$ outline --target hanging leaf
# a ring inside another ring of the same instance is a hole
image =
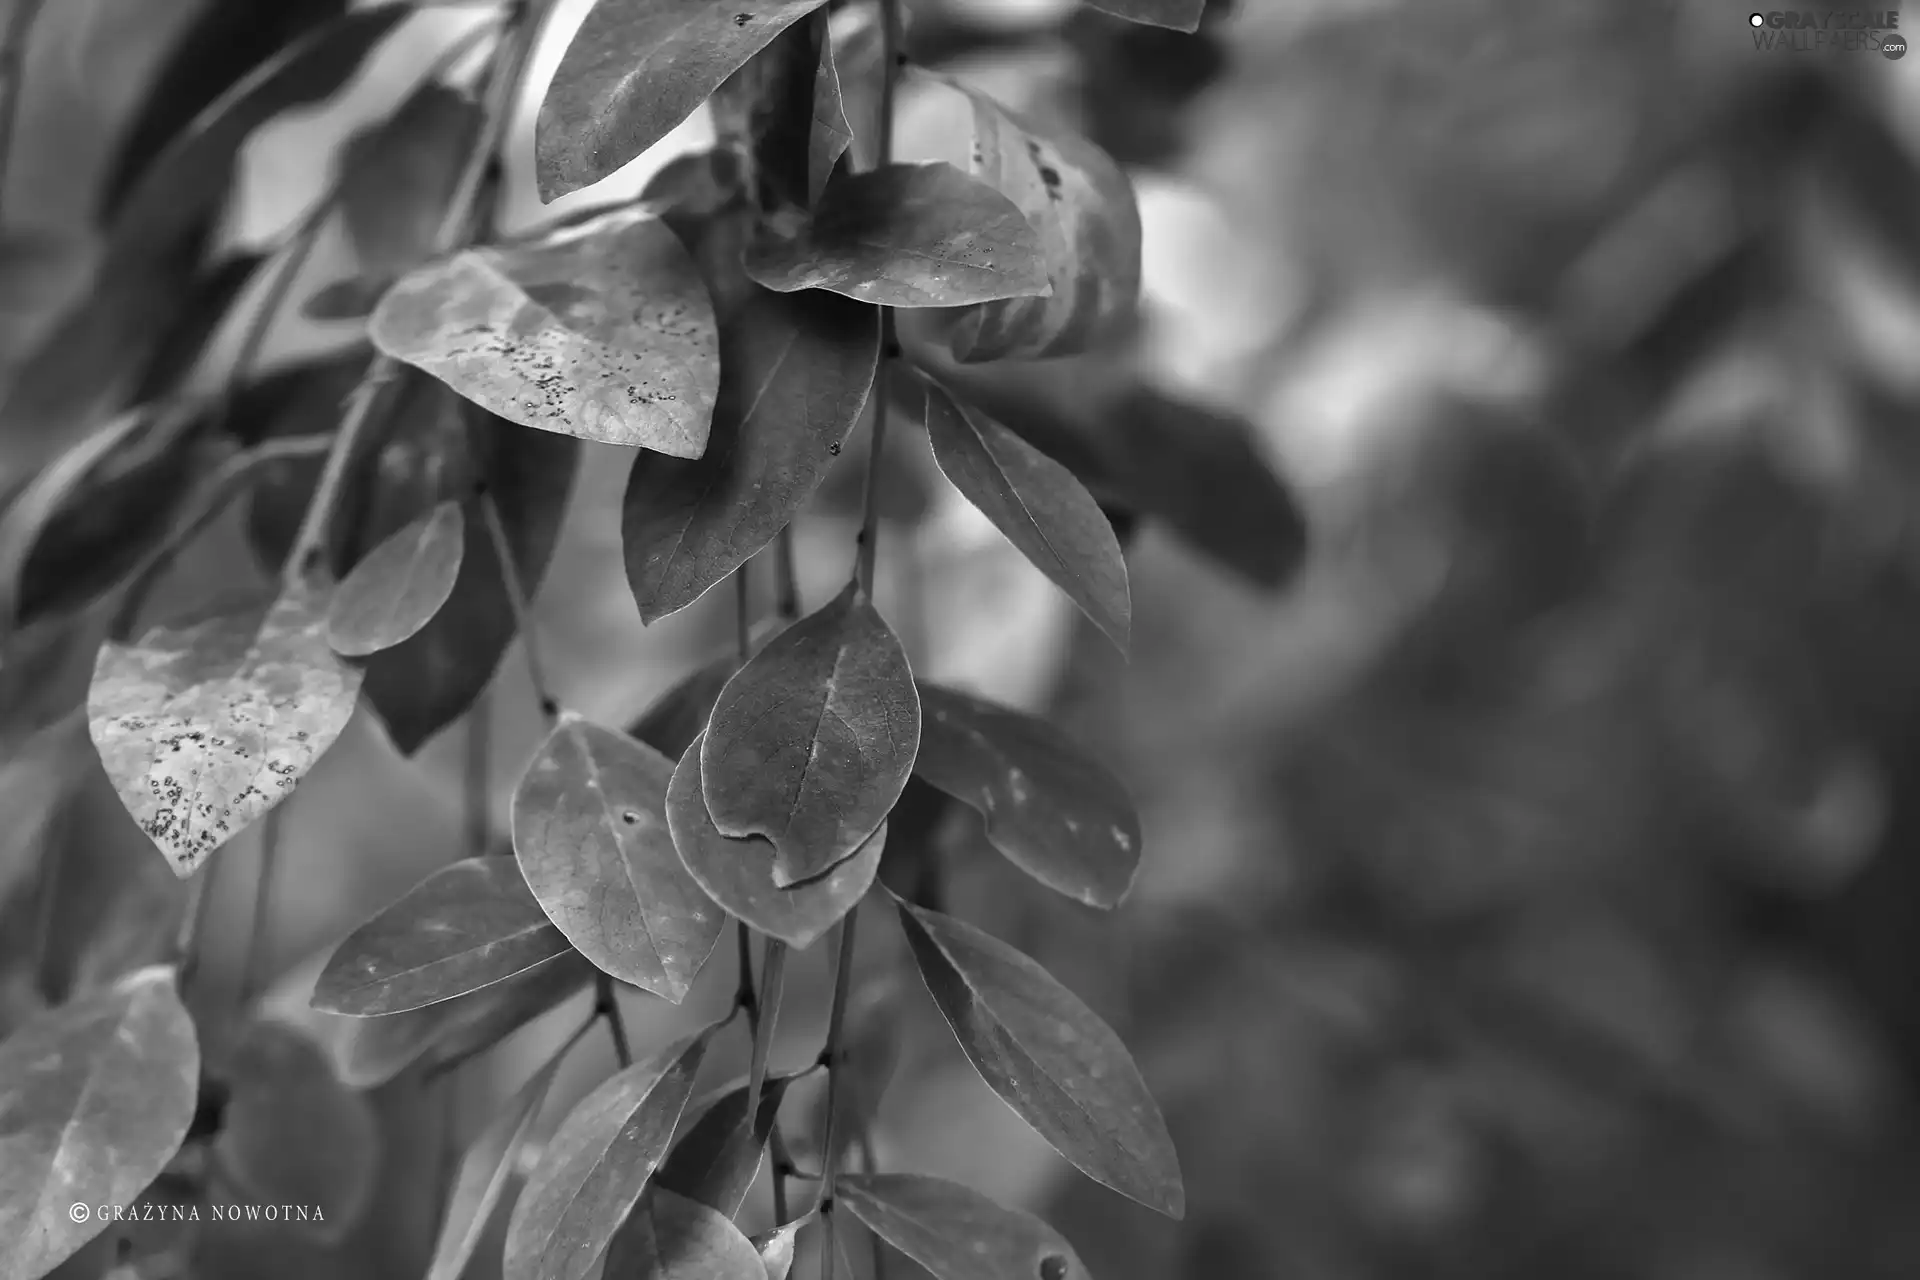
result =
[[[379,1163],[380,1132],[367,1099],[341,1085],[321,1047],[298,1028],[270,1021],[257,1021],[238,1039],[220,1073],[231,1089],[212,1153],[222,1173],[243,1197],[266,1203],[311,1206],[319,1212],[301,1227],[322,1240],[341,1240],[360,1222],[369,1207]]]
[[[552,730],[522,777],[512,801],[513,846],[523,875],[548,917],[584,956],[613,976],[679,1004],[716,943],[726,919],[684,869],[674,849],[665,814],[665,798],[674,763],[650,747],[571,715]]]
[[[703,733],[719,694],[737,669],[738,663],[729,655],[708,663],[683,678],[646,709],[627,730],[628,735],[646,744],[671,759],[680,760],[690,744]]]
[[[331,597],[327,621],[329,644],[342,656],[364,656],[395,646],[421,631],[452,595],[465,547],[464,519],[459,503],[442,502],[424,517],[389,537],[359,562]]]
[[[466,542],[451,597],[418,634],[366,661],[366,695],[399,752],[409,755],[467,711],[490,683],[518,630],[496,550],[474,492],[482,481],[496,506],[522,581],[531,594],[538,590],[557,543],[578,463],[579,443],[554,433],[524,430],[477,408],[425,375],[416,374],[395,408],[398,433],[377,456],[364,462],[375,477],[368,512],[357,524],[373,539],[411,520],[438,500],[461,499]]]
[[[789,27],[754,60],[760,79],[750,90],[750,170],[756,178],[759,208],[768,213],[810,210],[819,202],[834,168],[851,143],[852,133],[845,116],[832,50],[829,14],[821,8]]]
[[[772,842],[774,883],[782,888],[816,877],[853,853],[878,829],[909,777],[920,733],[920,703],[901,642],[854,582],[833,601],[778,636],[729,682],[717,703],[700,752],[703,793],[716,830],[732,839],[759,834]]]
[[[28,1278],[45,1275],[109,1225],[106,1214],[75,1222],[67,1210],[74,1204],[123,1207],[132,1203],[172,1159],[188,1132],[196,1108],[200,1065],[194,1025],[179,999],[173,969],[155,966],[136,971],[113,985],[41,1014],[0,1043],[0,1235],[0,1276]]]
[[[550,923],[512,859],[486,856],[464,859],[435,872],[351,935],[337,949],[317,981],[310,1004],[319,1010],[359,1017],[393,1014],[446,1001],[505,980],[570,950],[565,937]]]
[[[817,1217],[816,1210],[810,1210],[800,1218],[777,1228],[751,1237],[751,1242],[759,1255],[765,1271],[765,1280],[788,1280],[796,1258],[798,1232]]]
[[[879,356],[879,311],[818,290],[785,297],[756,291],[721,327],[721,381],[707,453],[695,463],[643,451],[635,460],[624,500],[622,532],[627,574],[643,620],[648,624],[688,606],[771,542],[816,491],[865,408]]]
[[[1070,470],[1102,499],[1164,522],[1190,546],[1255,587],[1271,590],[1285,584],[1302,565],[1308,531],[1299,505],[1260,447],[1251,421],[1186,401],[1136,381],[1109,354],[1030,363],[960,364],[916,343],[909,356],[970,409],[1004,425]],[[904,405],[920,403],[912,377],[893,380]]]
[[[774,847],[761,836],[733,840],[720,834],[709,815],[701,783],[700,737],[696,737],[677,765],[667,791],[666,814],[674,845],[689,873],[711,899],[733,917],[799,951],[812,945],[859,903],[873,883],[885,847],[885,821],[854,853],[817,877],[783,888],[774,883]]]
[[[1023,555],[1067,594],[1124,653],[1128,650],[1131,614],[1130,590],[1126,564],[1112,526],[1092,497],[1071,472],[998,423],[969,411],[932,380],[917,379],[922,398],[917,407],[926,425],[936,463],[951,482]]]
[[[1116,1033],[1033,960],[992,936],[953,918],[900,902],[900,913],[919,971],[967,1056],[988,1085],[1062,1155],[1096,1181],[1173,1218],[1183,1217],[1185,1201],[1177,1157],[1160,1112]]]
[[[943,162],[890,165],[857,174],[839,173],[828,184],[816,210],[793,237],[763,235],[748,250],[747,271],[758,283],[777,292],[822,289],[874,305],[915,308],[956,306],[1043,295],[1051,290],[1038,236],[1019,208],[997,190]]]
[[[558,1127],[538,1167],[527,1179],[509,1222],[502,1270],[503,1280],[580,1280],[589,1274],[636,1203],[665,1152],[691,1092],[712,1028],[708,1028],[611,1077],[581,1101]]]
[[[907,1174],[844,1174],[835,1183],[836,1200],[876,1234],[932,1274],[935,1280],[1005,1280],[1009,1277],[1037,1277],[1041,1280],[1088,1280],[1088,1272],[1069,1243],[1054,1228],[1033,1215],[1002,1206],[967,1186],[943,1179]]]
[[[430,1071],[443,1071],[489,1048],[587,989],[594,979],[595,967],[572,949],[510,978],[456,999],[398,1014],[346,1020],[345,1033],[335,1047],[335,1063],[341,1080],[352,1088],[371,1089],[386,1083],[411,1066],[420,1065]]]
[[[988,303],[960,318],[951,333],[953,355],[964,362],[1049,358],[1083,352],[1107,340],[1135,318],[1140,288],[1141,229],[1132,186],[1113,160],[1090,143],[1070,133],[1050,134],[981,93],[955,84],[970,101],[973,118],[972,172],[1003,193],[1018,207],[1037,232],[1052,293]]]
[[[766,1078],[755,1123],[749,1127],[747,1114],[748,1084],[732,1088],[705,1110],[676,1143],[656,1176],[656,1185],[710,1207],[731,1218],[738,1214],[757,1176],[784,1094],[797,1075],[780,1075]]]
[[[1089,8],[1135,23],[1189,33],[1198,30],[1207,0],[1084,0]]]
[[[0,626],[10,629],[43,613],[60,600],[92,600],[126,573],[171,522],[193,469],[195,428],[201,421],[198,405],[184,405],[160,415],[141,408],[120,415],[92,431],[54,459],[13,496],[0,516]]]
[[[765,1270],[758,1250],[730,1219],[710,1207],[656,1185],[649,1190],[613,1239],[607,1254],[606,1275],[651,1280],[763,1280]]]
[[[412,10],[408,5],[384,5],[352,10],[280,50],[207,107],[153,159],[119,204],[109,254],[109,263],[148,258],[176,240],[187,227],[214,213],[226,194],[235,158],[253,131],[281,113],[324,100],[343,88],[382,39]]]
[[[564,1056],[556,1054],[519,1089],[467,1148],[459,1167],[425,1280],[459,1280],[472,1259],[513,1174],[516,1161],[541,1110]]]
[[[794,22],[821,6],[824,0],[745,0],[721,6],[701,0],[598,0],[565,51],[538,114],[535,131],[535,166],[540,199],[545,203],[606,178],[653,145],[699,108],[732,74]]]
[[[109,222],[131,186],[160,154],[214,102],[250,73],[311,32],[338,17],[348,9],[347,0],[289,0],[265,10],[243,0],[207,4],[176,37],[115,148],[101,194],[102,219]],[[91,16],[82,20],[88,29],[83,41],[97,39],[114,6],[109,3],[93,3]]]
[[[192,875],[211,853],[282,800],[342,732],[354,708],[361,681],[360,671],[341,662],[326,644],[322,603],[307,588],[293,587],[266,607],[220,612],[175,627],[157,626],[136,643],[105,642],[96,661],[88,698],[89,729],[100,758],[124,805],[182,879]]]
[[[483,123],[481,108],[468,94],[438,82],[426,84],[412,94],[390,118],[350,139],[344,148],[338,200],[347,235],[367,276],[387,280],[418,265],[434,252],[438,233],[468,155]]]
[[[987,839],[1019,867],[1044,884],[1091,907],[1112,908],[1124,898],[1136,873],[1142,844],[1139,821],[1124,784],[1050,723],[960,692],[922,683],[923,731],[914,773],[974,809],[985,819]]]
[[[523,426],[690,459],[704,453],[720,375],[714,313],[697,266],[671,230],[650,212],[626,209],[566,228],[539,242],[468,250],[405,275],[384,297],[368,323],[372,342],[389,356],[422,369],[489,411]]]

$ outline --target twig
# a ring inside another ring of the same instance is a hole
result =
[[[615,984],[610,975],[600,971],[596,976],[596,988],[595,1015],[606,1022],[613,1046],[617,1064],[622,1070],[632,1065],[633,1058],[623,1016],[618,1004]]]
[[[260,831],[260,852],[253,905],[241,973],[238,1004],[244,1012],[258,993],[259,969],[264,959],[264,941],[267,933],[286,808],[294,799],[291,795],[264,814]]]
[[[752,1043],[750,1051],[747,1109],[749,1132],[757,1128],[757,1118],[768,1070],[768,1062],[783,994],[784,972],[787,949],[783,943],[770,938],[765,946],[763,970],[758,994],[751,1012]]]
[[[739,662],[744,665],[751,655],[750,586],[748,563],[743,563],[734,573],[736,604],[736,651]]]
[[[0,33],[0,94],[0,186],[4,185],[8,176],[19,101],[24,78],[25,58],[33,27],[46,0],[15,0],[4,33]]]
[[[504,590],[521,640],[526,667],[543,716],[550,722],[559,718],[561,708],[552,691],[533,620],[531,606],[497,505],[490,492],[483,490],[478,499],[499,565]]]
[[[776,548],[778,584],[777,614],[783,621],[792,622],[800,617],[801,603],[793,531],[790,523],[779,534]]]
[[[833,1194],[838,1162],[835,1147],[841,1077],[842,1034],[850,992],[858,910],[856,906],[838,927],[839,943],[826,1040],[819,1061],[829,1072],[826,1094],[826,1112],[821,1145],[822,1166],[818,1205],[823,1227],[822,1280],[833,1280],[835,1223]]]
[[[888,424],[887,374],[890,363],[899,354],[892,309],[881,308],[881,357],[877,364],[872,394],[873,414],[863,508],[856,564],[856,580],[868,598],[873,595],[878,531],[878,501],[885,436]],[[890,161],[893,150],[896,82],[901,55],[901,19],[898,0],[880,0],[882,43],[877,161],[883,165]]]
[[[492,846],[491,773],[492,744],[491,723],[492,701],[487,691],[483,691],[468,713],[465,734],[463,772],[463,795],[465,843],[469,856],[483,856],[490,852]]]
[[[188,894],[172,949],[172,960],[178,971],[180,987],[184,988],[195,975],[199,958],[197,944],[210,900],[208,889],[213,864],[208,864],[188,879]]]

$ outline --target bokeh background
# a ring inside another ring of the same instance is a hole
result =
[[[1920,62],[1864,52],[1758,52],[1738,0],[1215,0],[1194,37],[1136,28],[1049,0],[911,0],[916,53],[1110,149],[1133,174],[1145,225],[1146,324],[1126,350],[1006,373],[1010,401],[1100,429],[1084,388],[1114,379],[1243,426],[1297,499],[1309,536],[1288,582],[1260,587],[1153,522],[1133,544],[1134,658],[1124,665],[899,433],[880,596],[923,673],[1055,717],[1124,774],[1149,837],[1140,884],[1123,910],[1100,916],[1023,882],[965,822],[943,832],[953,909],[1037,957],[1122,1032],[1168,1115],[1189,1186],[1187,1222],[1166,1223],[1077,1177],[976,1080],[909,971],[891,921],[862,925],[862,974],[905,976],[896,1073],[873,1138],[882,1164],[956,1177],[1059,1224],[1101,1280],[1913,1280],[1920,1272],[1920,528]],[[364,715],[288,805],[266,939],[272,1008],[342,1047],[350,1030],[303,1007],[330,945],[464,846],[463,786],[482,772],[497,822],[541,729],[521,665],[510,653],[480,714],[403,760]],[[196,15],[191,0],[51,0],[35,33],[6,190],[0,361],[14,367],[91,281],[98,186],[157,69]],[[71,721],[51,717],[0,765],[0,889],[16,896],[32,851],[52,843],[82,872],[61,911],[73,978],[109,972],[167,928],[181,891],[121,809]],[[436,1089],[405,1073],[373,1090],[384,1149],[373,1220],[342,1243],[225,1233],[196,1276],[417,1276],[441,1150],[478,1128],[584,1012],[569,1005]],[[731,641],[730,599],[642,628],[621,574],[617,508],[625,467],[590,452],[536,615],[565,702],[618,723]],[[274,121],[249,144],[222,240],[263,245],[305,215],[329,179],[324,157],[475,20],[457,6],[412,18],[339,99]],[[564,0],[527,85],[502,223],[508,230],[626,191],[711,135],[700,115],[605,185],[542,211],[530,188],[531,113],[585,2]],[[214,991],[238,988],[259,855],[251,834],[219,855],[205,970]],[[806,599],[817,605],[847,572],[858,485],[833,480],[798,529]],[[684,1007],[629,1000],[635,1041],[660,1043],[723,1010],[734,986],[727,947]],[[811,1061],[825,1014],[824,947],[798,958],[775,1066]],[[195,548],[165,589],[182,600],[257,572],[235,519]],[[288,366],[353,340],[354,326],[294,319],[273,331],[268,362]],[[596,1039],[554,1092],[547,1128],[611,1063]],[[307,268],[306,293],[348,273],[350,248],[330,230]],[[81,645],[45,677],[55,700],[83,689],[91,652]],[[906,100],[903,147],[938,142]],[[230,334],[202,362],[213,386],[237,343]],[[32,1010],[13,990],[0,1027]]]

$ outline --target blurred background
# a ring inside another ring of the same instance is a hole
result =
[[[1101,1280],[1914,1280],[1920,1264],[1920,527],[1920,65],[1866,51],[1760,51],[1737,0],[1213,0],[1195,36],[1136,27],[1052,0],[910,0],[915,55],[1104,145],[1132,174],[1145,223],[1145,321],[1126,349],[998,374],[1005,405],[1102,430],[1089,385],[1147,387],[1174,413],[1243,431],[1298,501],[1304,544],[1239,552],[1289,566],[1282,582],[1152,520],[1132,543],[1135,646],[1127,664],[939,478],[920,438],[898,433],[880,598],[924,674],[1054,717],[1115,766],[1138,797],[1148,842],[1134,897],[1109,917],[1028,884],[964,822],[941,830],[953,909],[1036,957],[1121,1031],[1168,1116],[1188,1185],[1188,1220],[1168,1223],[1077,1177],[972,1076],[878,911],[861,930],[861,968],[886,1000],[898,1058],[873,1139],[882,1165],[955,1177],[1055,1221]],[[439,1151],[475,1132],[585,1012],[584,995],[461,1072],[452,1091],[369,1059],[352,1026],[304,1010],[317,967],[344,933],[464,848],[463,787],[484,776],[496,824],[541,728],[520,662],[509,653],[480,711],[404,758],[364,713],[287,806],[266,938],[272,1007],[320,1035],[381,1115],[376,1213],[345,1241],[222,1233],[196,1275],[415,1276],[426,1256]],[[0,358],[14,375],[95,276],[99,188],[202,7],[188,0],[52,0],[35,29],[6,187]],[[34,851],[54,847],[79,870],[59,917],[71,982],[114,971],[169,927],[181,890],[120,807],[67,710],[83,692],[93,643],[75,643],[35,670],[46,712],[0,764],[0,890],[16,900]],[[536,613],[563,701],[618,724],[731,642],[730,598],[642,629],[620,568],[618,451],[588,451]],[[270,121],[249,143],[216,238],[232,252],[271,243],[314,205],[343,139],[385,114],[480,12],[452,6],[411,17],[339,96]],[[711,140],[700,115],[608,183],[542,210],[530,181],[531,113],[586,3],[564,0],[531,71],[505,191],[504,231],[639,190],[664,163]],[[239,987],[258,863],[257,830],[219,855],[205,971],[214,990]],[[835,477],[798,529],[806,602],[821,604],[850,565],[858,483]],[[194,547],[164,589],[183,600],[258,572],[238,515]],[[723,1011],[734,990],[727,946],[683,1008],[631,998],[635,1042],[659,1044]],[[824,946],[797,957],[775,1067],[811,1062],[825,1016]],[[358,324],[299,318],[270,334],[267,366],[291,369],[357,341]],[[597,1038],[560,1080],[545,1129],[611,1065]],[[351,246],[327,229],[294,297],[349,274]],[[218,386],[238,333],[216,336],[196,374]],[[902,153],[935,140],[907,96]],[[13,990],[0,1029],[32,1010],[32,994]]]

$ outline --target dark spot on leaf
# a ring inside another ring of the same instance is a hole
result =
[[[625,824],[630,825],[636,825],[640,820],[640,815],[636,812],[632,810],[625,810],[622,814],[622,819]]]
[[[1048,1255],[1040,1261],[1039,1272],[1040,1280],[1065,1280],[1068,1275],[1068,1265],[1066,1259],[1059,1255]]]
[[[1057,191],[1061,182],[1061,176],[1058,171],[1051,167],[1043,164],[1039,168],[1039,173],[1043,181],[1051,191]]]
[[[839,456],[842,450],[841,444],[837,442],[833,442],[829,444],[829,453],[834,456]]]
[[[743,27],[751,21],[751,15],[746,13],[737,13],[734,17],[733,21],[736,26]]]

